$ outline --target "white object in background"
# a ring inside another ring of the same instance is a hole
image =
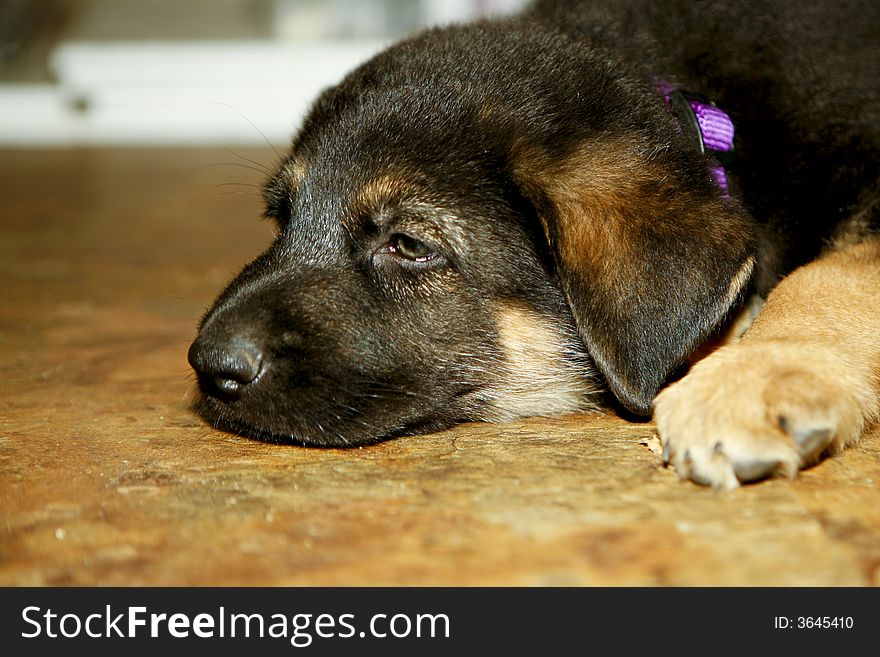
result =
[[[49,85],[1,85],[0,90],[0,145],[9,147],[66,145],[70,143],[75,115],[59,94],[57,88]]]
[[[474,0],[424,0],[423,5],[424,19],[426,24],[431,26],[440,25],[445,25],[453,22],[465,20],[474,16],[477,12],[477,8],[479,3]]]
[[[263,143],[263,137],[282,147],[291,137],[316,95],[392,41],[391,37],[365,38],[365,33],[412,30],[422,23],[443,24],[485,13],[506,13],[520,8],[527,0],[389,0],[377,4],[351,0],[336,0],[328,5],[324,0],[276,0],[277,31],[303,35],[319,28],[356,39],[330,38],[325,34],[313,34],[313,38],[299,41],[270,40],[180,41],[72,41],[61,44],[53,54],[52,65],[58,85],[0,86],[0,145],[39,145],[250,144]],[[101,0],[97,9],[119,7],[113,0]],[[374,18],[368,27],[363,24],[361,13],[369,11]],[[296,24],[310,14],[305,9],[313,12],[311,25]],[[104,13],[96,9],[92,19],[99,22]]]
[[[426,25],[444,25],[455,22],[460,22],[487,15],[493,15],[510,14],[523,8],[530,0],[421,0],[424,20]]]
[[[59,82],[57,87],[0,89],[0,144],[44,143],[75,144],[194,144],[217,143],[243,144],[264,142],[261,133],[272,143],[283,144],[289,140],[309,106],[322,89],[339,81],[346,73],[387,45],[383,41],[289,44],[267,41],[237,42],[114,42],[62,44],[53,55],[52,65]]]

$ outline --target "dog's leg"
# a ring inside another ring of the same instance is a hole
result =
[[[880,236],[859,244],[836,249],[792,273],[774,289],[752,327],[739,342],[720,348],[695,365],[683,379],[662,391],[654,401],[655,417],[666,461],[672,464],[681,477],[719,488],[734,488],[741,483],[776,475],[794,477],[800,469],[816,463],[824,454],[834,454],[855,441],[880,414]]]

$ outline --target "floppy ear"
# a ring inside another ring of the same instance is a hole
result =
[[[586,143],[560,161],[538,152],[520,153],[515,174],[542,220],[564,292],[585,345],[620,403],[635,414],[650,416],[652,400],[669,375],[701,343],[737,301],[755,269],[755,224],[735,202],[725,197],[701,168],[701,161],[690,162],[693,173],[688,174],[688,157],[674,162],[667,153],[652,156],[637,140],[620,140]]]

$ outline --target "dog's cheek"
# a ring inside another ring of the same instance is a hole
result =
[[[490,421],[506,421],[527,416],[559,416],[575,412],[599,410],[598,397],[600,390],[592,363],[581,342],[570,318],[546,316],[518,303],[497,303],[494,308],[495,333],[500,356],[496,365],[497,374],[479,393],[482,404],[475,419]]]
[[[365,283],[352,289],[358,297],[324,307],[325,316],[338,318],[324,326],[321,347],[312,352],[314,370],[325,374],[327,384],[314,398],[326,397],[330,406],[322,423],[334,424],[334,413],[340,414],[340,408],[355,410],[355,424],[339,428],[344,433],[370,428],[375,439],[448,427],[474,415],[469,393],[494,378],[494,372],[482,364],[496,359],[487,355],[494,351],[492,318],[482,297],[476,297],[458,281],[447,275],[424,279],[419,290],[404,290],[404,286],[374,286]],[[332,305],[348,308],[344,314],[332,309]]]

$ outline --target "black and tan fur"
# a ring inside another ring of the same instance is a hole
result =
[[[814,0],[722,3],[683,1],[608,0],[593,2],[540,1],[521,16],[426,31],[374,57],[319,97],[266,190],[267,213],[280,225],[275,243],[238,275],[205,316],[189,355],[204,391],[200,411],[219,426],[262,439],[325,446],[356,445],[443,428],[467,420],[502,421],[529,415],[553,415],[611,407],[635,417],[655,414],[667,458],[684,477],[721,487],[797,470],[855,440],[877,416],[880,363],[880,248],[877,237],[880,166],[880,66],[876,39],[880,13],[874,0],[835,5]],[[737,127],[736,157],[728,166],[732,194],[724,194],[710,175],[707,158],[669,110],[657,88],[658,78],[704,94],[730,113]],[[756,297],[768,297],[752,329],[716,348],[750,310]]]

